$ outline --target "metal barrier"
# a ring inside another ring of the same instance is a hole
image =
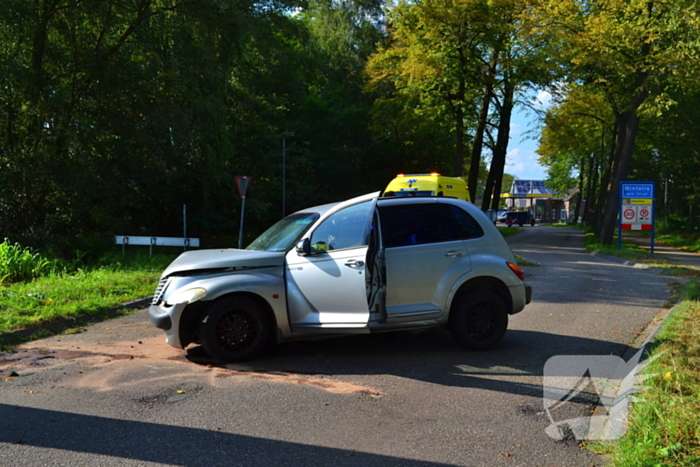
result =
[[[125,247],[128,245],[134,245],[149,246],[149,256],[152,256],[153,246],[173,246],[177,247],[182,246],[185,250],[189,247],[199,248],[199,238],[158,237],[136,236],[115,236],[115,244],[122,245],[122,254],[125,255]]]

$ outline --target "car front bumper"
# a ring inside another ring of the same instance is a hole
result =
[[[179,325],[182,314],[188,303],[182,303],[171,306],[166,306],[164,301],[159,305],[151,305],[149,308],[149,318],[152,324],[166,333],[166,342],[173,347],[180,349],[183,348],[179,334]]]
[[[525,284],[526,300],[526,305],[530,303],[532,299],[532,287],[529,285]]]

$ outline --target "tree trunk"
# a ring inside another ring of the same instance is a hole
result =
[[[497,210],[500,202],[500,193],[506,158],[509,137],[510,123],[513,106],[513,99],[514,91],[507,81],[504,81],[503,101],[499,113],[499,118],[498,133],[495,147],[493,153],[492,161],[482,203],[482,210],[491,209]]]
[[[617,163],[613,168],[611,174],[599,238],[604,245],[612,245],[616,223],[618,207],[620,182],[626,180],[630,171],[639,123],[639,117],[636,112],[646,97],[646,93],[639,92],[633,99],[631,109],[618,117],[620,132],[616,141],[616,148],[615,153],[619,156],[615,158]],[[637,90],[641,89],[641,85],[646,79],[646,73],[639,73],[637,77]]]
[[[483,147],[484,134],[488,120],[488,115],[493,89],[493,84],[490,79],[485,86],[484,93],[477,126],[474,143],[472,148],[471,155],[470,168],[468,182],[468,187],[470,198],[473,202],[476,199],[478,180],[480,170],[481,154]]]
[[[460,101],[455,107],[455,123],[456,139],[455,152],[453,161],[452,172],[453,177],[462,177],[464,154],[464,110]]]
[[[575,202],[573,225],[577,225],[582,203],[584,188],[584,178],[585,164],[585,160],[586,159],[582,158],[580,163],[579,178],[579,186],[576,203]]]
[[[476,132],[471,154],[468,184],[469,195],[471,200],[475,202],[477,193],[479,174],[481,167],[480,163],[483,146],[484,137],[488,121],[488,117],[491,100],[493,97],[494,77],[496,73],[496,65],[498,61],[500,53],[500,46],[494,50],[485,79],[485,83],[482,103],[479,114]]]

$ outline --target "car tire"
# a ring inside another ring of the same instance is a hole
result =
[[[256,301],[248,297],[238,297],[232,296],[216,300],[200,321],[198,328],[201,345],[210,356],[222,362],[236,362],[249,360],[260,354],[267,346],[269,342],[269,317]]]
[[[487,291],[471,291],[461,299],[451,313],[449,324],[450,330],[454,338],[464,346],[472,350],[485,350],[493,347],[499,343],[505,334],[508,323],[508,314],[503,300],[493,292]]]

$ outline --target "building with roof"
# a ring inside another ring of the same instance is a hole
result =
[[[525,180],[515,179],[512,184],[508,192],[501,194],[501,198],[505,201],[506,209],[519,211],[525,209],[539,221],[546,222],[567,222],[573,215],[573,202],[576,192],[572,193],[567,193],[563,198],[555,197],[553,191],[545,186],[545,182],[541,180]]]

